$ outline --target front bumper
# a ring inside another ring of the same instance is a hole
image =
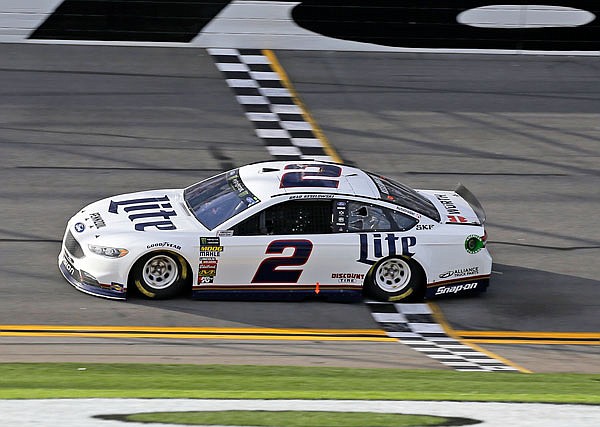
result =
[[[96,274],[100,271],[107,271],[111,261],[114,265],[114,260],[104,260],[96,256],[91,260],[81,251],[77,251],[76,255],[70,253],[65,244],[65,240],[73,250],[72,242],[69,242],[69,233],[67,233],[63,242],[62,248],[58,258],[58,262],[59,270],[67,281],[77,289],[85,293],[105,298],[119,300],[125,300],[127,291],[126,283],[120,283],[120,281],[111,280],[112,274],[108,273],[100,274]]]

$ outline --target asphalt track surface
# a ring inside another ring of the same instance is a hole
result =
[[[437,301],[452,328],[467,331],[551,332],[599,334],[600,328],[599,303],[600,207],[600,58],[358,53],[280,51],[277,56],[306,105],[344,161],[399,179],[414,187],[452,189],[459,180],[480,198],[488,213],[489,246],[495,262],[492,286],[484,296]],[[1,146],[0,187],[0,325],[82,325],[241,328],[372,329],[378,328],[363,304],[337,304],[314,301],[301,303],[207,302],[182,299],[155,302],[134,298],[126,303],[98,299],[78,292],[62,279],[55,264],[66,220],[81,207],[105,196],[146,189],[184,186],[226,169],[269,157],[207,52],[197,49],[11,45],[0,45],[0,142]],[[251,341],[5,337],[0,331],[0,361],[54,360],[255,363],[440,368],[444,367],[395,342]],[[484,347],[534,371],[600,372],[600,345],[551,345],[482,343]]]

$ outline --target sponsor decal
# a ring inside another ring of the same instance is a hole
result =
[[[203,258],[199,260],[198,277],[198,284],[202,284],[213,283],[216,275],[218,260],[215,258]]]
[[[75,268],[71,264],[66,258],[63,258],[63,265],[72,277],[73,276],[75,275]]]
[[[480,236],[474,235],[468,235],[465,241],[465,249],[468,253],[473,254],[475,254],[482,250],[481,249],[485,247],[485,243]]]
[[[147,249],[157,248],[161,247],[170,248],[178,250],[181,250],[181,246],[179,245],[168,242],[157,242],[159,243],[154,243],[147,245]]]
[[[296,170],[284,173],[280,181],[280,188],[301,187],[311,187],[338,188],[339,180],[334,178],[341,176],[342,168],[335,165],[309,164],[290,164],[285,166],[285,170]]]
[[[339,283],[357,283],[357,281],[363,282],[362,281],[364,280],[365,274],[357,273],[332,273],[331,277],[332,279],[336,279]]]
[[[467,268],[463,268],[452,270],[450,270],[440,274],[438,278],[461,277],[480,274],[479,273],[479,267],[465,267]]]
[[[458,292],[476,289],[479,283],[477,282],[471,282],[473,283],[462,284],[450,286],[440,286],[436,291],[435,296],[447,294],[457,294]]]
[[[105,222],[101,216],[101,214],[99,213],[91,213],[90,215],[90,219],[91,219],[95,227],[98,229],[106,226]]]
[[[331,194],[293,194],[295,195],[290,195],[288,200],[307,199],[331,199],[335,197],[335,195]]]
[[[452,201],[448,195],[444,194],[435,194],[435,196],[440,202],[442,204],[449,215],[457,215],[461,213],[459,209],[457,207]]]
[[[224,247],[220,245],[220,237],[201,237],[200,242],[199,255],[201,258],[206,257],[212,258],[220,256],[220,253],[224,251]]]
[[[410,210],[406,208],[399,206],[395,206],[394,209],[395,210],[402,213],[407,215],[413,217],[420,219],[421,218],[421,214],[418,213]]]
[[[434,225],[432,224],[418,224],[417,223],[416,228],[417,231],[422,230],[429,230],[433,229]]]
[[[229,171],[226,176],[228,184],[233,191],[236,191],[238,197],[246,201],[247,206],[251,206],[261,201],[252,193],[249,190],[244,184],[241,179],[239,175],[239,169],[234,169],[236,170]]]
[[[200,246],[220,246],[220,241],[219,237],[200,237]]]
[[[230,237],[234,235],[234,230],[221,230],[217,232],[217,236],[220,237]]]
[[[454,215],[448,215],[447,217],[449,222],[454,223],[466,223],[470,221],[466,218],[462,216]]]
[[[407,236],[401,237],[397,236],[393,233],[387,233],[384,238],[380,233],[371,234],[361,233],[359,235],[360,253],[358,262],[370,265],[375,264],[379,258],[396,255],[400,255],[409,257],[415,254],[411,250],[417,243],[416,237],[412,236]]]
[[[146,228],[153,227],[161,231],[170,230],[174,230],[177,228],[170,219],[171,217],[178,216],[174,210],[164,210],[173,208],[167,195],[163,197],[159,197],[135,199],[116,201],[111,200],[108,212],[116,215],[121,207],[125,213],[136,212],[128,215],[129,221],[135,222],[135,231],[145,231]]]
[[[125,288],[124,285],[115,282],[111,282],[110,289],[114,291],[121,292],[123,292]]]
[[[85,229],[85,225],[83,223],[79,222],[74,225],[74,227],[75,231],[79,233],[83,232]]]
[[[335,204],[334,216],[335,232],[342,232],[346,231],[347,205],[347,201],[337,201]]]

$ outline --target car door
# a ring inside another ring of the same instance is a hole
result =
[[[220,237],[221,255],[218,261],[218,270],[211,285],[220,289],[243,290],[298,290],[315,289],[318,282],[321,289],[333,288],[338,290],[342,284],[347,288],[360,288],[365,269],[356,263],[358,252],[356,235],[338,231],[336,223],[340,221],[340,216],[335,214],[337,200],[329,199],[316,199],[286,200],[271,206],[234,226],[231,236]]]

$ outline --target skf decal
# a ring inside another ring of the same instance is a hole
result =
[[[132,214],[127,217],[133,222],[143,219],[158,218],[164,218],[162,220],[143,222],[139,222],[135,224],[135,230],[144,232],[147,227],[154,227],[160,230],[174,230],[177,228],[170,219],[171,217],[178,216],[174,210],[163,210],[173,208],[167,195],[163,197],[124,200],[116,202],[111,200],[108,212],[117,214],[119,208],[123,207],[123,211],[128,213],[133,212],[143,211],[145,212]]]
[[[435,196],[442,204],[449,215],[457,215],[461,213],[459,209],[457,207],[451,200],[449,196],[445,194],[435,194]]]
[[[422,230],[429,230],[433,229],[434,225],[432,224],[418,224],[417,223],[416,228],[417,231]]]
[[[357,261],[369,265],[375,264],[379,258],[396,255],[411,256],[415,253],[410,251],[417,243],[417,239],[413,236],[398,237],[393,233],[387,233],[384,238],[380,233],[372,234],[361,233],[359,236],[360,240],[360,255]],[[369,259],[370,256],[376,259]]]
[[[471,283],[462,284],[451,286],[440,286],[436,291],[435,296],[447,294],[456,294],[459,292],[469,290],[473,290],[477,288],[479,282],[473,282]]]

